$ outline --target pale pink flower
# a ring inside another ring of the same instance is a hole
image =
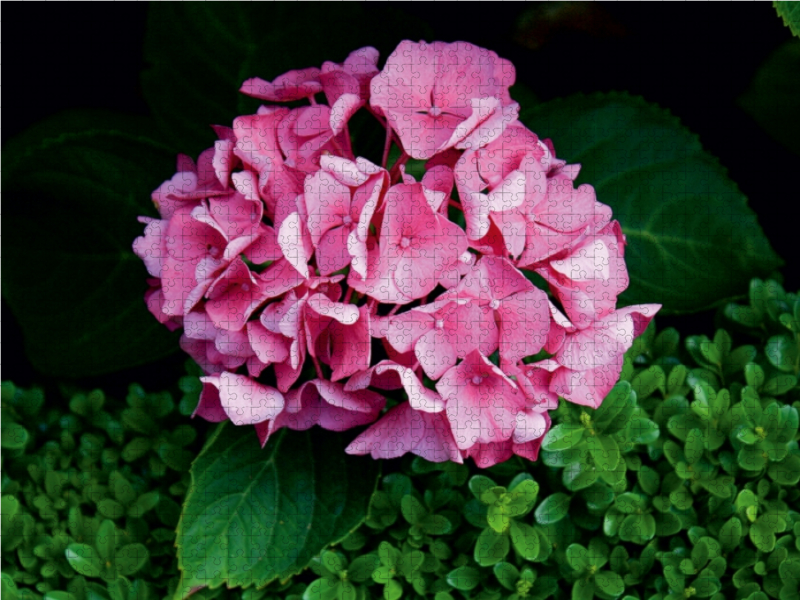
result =
[[[382,301],[390,302],[421,298],[433,290],[441,274],[457,262],[459,258],[467,249],[467,239],[462,229],[433,210],[427,201],[422,184],[398,184],[389,189],[384,201],[384,213],[380,236],[380,256],[375,273],[369,273],[369,263],[367,280],[390,280],[394,287],[378,288],[370,291],[370,295]]]
[[[483,443],[504,441],[511,438],[515,430],[517,415],[525,406],[525,398],[515,383],[478,351],[474,350],[459,364],[448,370],[436,384],[436,388],[442,396],[446,404],[445,410],[459,449],[464,450],[478,443]]]
[[[597,201],[593,186],[585,184],[575,188],[572,180],[566,173],[548,177],[546,195],[540,197],[534,202],[523,207],[526,223],[526,235],[525,249],[517,262],[518,266],[534,269],[542,262],[548,260],[561,252],[568,251],[583,240],[607,226],[611,219],[611,208]]]
[[[601,319],[614,310],[618,295],[628,287],[629,279],[624,259],[625,237],[618,222],[614,221],[594,234],[584,237],[582,241],[568,250],[553,257],[534,270],[550,283],[550,289],[556,294],[569,318],[576,327],[584,328],[597,319]]]
[[[482,307],[490,311],[491,320],[498,322],[499,330],[499,345],[501,358],[505,361],[516,362],[524,357],[536,354],[546,343],[550,327],[550,311],[546,293],[536,287],[517,269],[505,258],[484,255],[464,277],[456,288],[443,297],[456,296],[473,298]]]
[[[491,310],[488,306],[482,307],[476,302],[466,299],[447,299],[443,298],[433,303],[397,315],[390,320],[385,335],[388,342],[399,352],[404,353],[413,350],[416,357],[426,374],[432,379],[439,379],[448,369],[456,364],[457,359],[464,358],[470,351],[478,349],[483,355],[490,355],[497,347],[498,333]]]
[[[386,171],[361,158],[354,161],[332,156],[322,156],[321,161],[321,170],[307,177],[305,183],[304,199],[308,216],[307,225],[315,252],[318,268],[321,275],[328,275],[345,267],[352,263],[354,269],[362,275],[366,275],[367,245],[370,223],[389,181]]]
[[[553,360],[561,367],[553,373],[549,389],[572,402],[597,408],[618,379],[621,371],[624,353],[632,346],[634,339],[643,333],[661,306],[657,304],[632,305],[619,309],[593,322],[587,328],[579,329],[561,315],[555,315],[546,350],[553,355]],[[559,312],[553,307],[553,312]]]
[[[214,196],[226,194],[230,191],[227,185],[220,183],[213,165],[215,155],[217,151],[216,147],[205,150],[199,155],[197,164],[187,155],[179,154],[177,161],[177,172],[171,179],[164,182],[152,193],[151,198],[162,219],[170,219],[179,207],[187,206],[192,207],[198,204],[200,200]]]
[[[349,158],[353,158],[349,145],[348,137],[342,132],[337,134],[331,126],[331,109],[324,105],[314,105],[293,109],[280,121],[277,132],[280,148],[286,158],[284,162],[288,166],[306,173],[312,173],[319,168],[319,159],[324,151]]]
[[[266,205],[266,215],[274,220],[278,200],[282,198],[294,198],[301,193],[304,174],[288,167],[278,142],[278,126],[289,113],[289,109],[284,107],[261,107],[256,115],[240,116],[235,119],[233,128],[236,139],[234,152],[253,173],[257,181],[258,192]]]
[[[432,413],[444,411],[445,406],[444,402],[438,393],[425,387],[416,375],[412,369],[390,360],[383,360],[371,368],[354,374],[345,385],[345,390],[350,391],[364,389],[370,386],[385,390],[403,389],[407,395],[409,404],[413,410]]]
[[[544,198],[547,190],[547,171],[551,158],[548,147],[540,142],[538,137],[521,124],[515,123],[505,129],[499,137],[480,149],[465,152],[455,167],[455,178],[463,208],[467,225],[466,231],[471,240],[479,240],[488,234],[492,217],[503,236],[509,252],[518,257],[525,245],[525,210],[510,211],[525,204],[531,207]]]
[[[321,73],[319,78],[331,109],[330,116],[330,126],[335,135],[341,133],[350,117],[360,108],[365,105],[369,95],[369,87],[371,79],[378,73],[377,62],[379,54],[375,48],[365,47],[351,53],[342,64],[327,62],[323,64]]]
[[[257,77],[246,80],[242,85],[239,91],[244,94],[256,98],[276,102],[286,102],[309,97],[322,91],[322,85],[319,79],[321,69],[312,67],[304,69],[290,71],[276,78],[272,83]]]
[[[382,71],[371,81],[371,105],[377,113],[386,117],[389,124],[397,133],[405,151],[414,159],[427,159],[437,153],[452,147],[463,149],[480,147],[499,136],[507,125],[516,120],[519,106],[509,98],[508,88],[515,82],[515,70],[511,63],[492,52],[465,42],[457,42],[450,44],[403,41],[389,57]]]

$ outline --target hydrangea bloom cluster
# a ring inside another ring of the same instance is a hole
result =
[[[490,51],[462,42],[447,44],[403,41],[379,70],[375,48],[355,50],[344,62],[291,71],[270,82],[257,78],[244,81],[241,92],[267,102],[255,114],[237,117],[231,127],[214,126],[218,140],[196,160],[180,155],[176,174],[152,193],[161,218],[141,218],[146,230],[133,244],[152,277],[145,301],[157,319],[171,329],[183,328],[180,346],[206,370],[203,393],[195,414],[210,421],[254,426],[263,445],[278,428],[307,429],[314,425],[337,431],[370,424],[346,451],[385,459],[411,452],[432,461],[473,459],[483,468],[519,455],[534,461],[559,398],[596,408],[619,377],[624,353],[660,307],[644,304],[616,310],[617,295],[628,286],[622,229],[588,185],[573,185],[580,167],[557,158],[550,140],[542,140],[517,120],[519,106],[508,94],[516,76],[513,65]],[[382,159],[361,157],[351,144],[348,123],[357,111],[368,111],[387,134]],[[412,163],[421,166],[419,181],[407,172]]]

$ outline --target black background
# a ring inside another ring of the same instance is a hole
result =
[[[736,103],[765,59],[791,35],[769,3],[608,3],[550,4],[489,2],[437,3],[392,3],[431,25],[435,39],[446,41],[466,40],[493,50],[514,63],[519,77],[542,101],[578,92],[625,90],[667,108],[700,137],[704,147],[718,158],[748,198],[770,242],[787,264],[783,269],[787,291],[800,289],[796,225],[791,209],[797,206],[797,177],[800,159],[770,138]],[[147,7],[146,3],[14,3],[5,3],[4,112],[3,142],[41,119],[67,108],[105,108],[133,114],[149,114],[140,86]],[[21,333],[4,301],[2,310],[4,378],[26,385],[42,380],[23,355]],[[160,363],[160,374],[147,366],[82,383],[115,388],[117,383],[136,380],[156,388],[171,384],[185,357],[179,355]],[[658,318],[659,328],[673,324],[683,333],[714,334],[713,312],[683,317]],[[519,27],[522,11],[539,11],[531,26]]]

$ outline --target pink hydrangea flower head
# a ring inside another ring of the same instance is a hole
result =
[[[617,308],[617,297],[628,285],[622,228],[589,184],[574,185],[580,167],[555,156],[554,146],[517,121],[518,106],[508,95],[515,78],[514,66],[492,52],[464,42],[402,42],[380,70],[375,48],[358,48],[341,62],[291,71],[272,80],[247,79],[241,91],[269,102],[293,102],[292,107],[269,105],[235,119],[232,126],[212,125],[216,140],[194,160],[180,154],[175,174],[151,194],[159,218],[140,217],[145,232],[132,245],[147,274],[146,307],[169,330],[182,330],[179,345],[206,373],[195,417],[253,427],[262,446],[281,428],[304,430],[317,426],[336,431],[366,427],[347,447],[347,453],[392,459],[410,452],[433,462],[473,460],[482,469],[516,456],[535,461],[559,400],[597,408],[620,376],[624,354],[660,307],[650,304]],[[350,118],[361,109],[385,138],[382,156],[358,156],[363,120],[353,144]]]
[[[509,96],[508,89],[515,82],[515,69],[511,63],[492,52],[465,42],[457,42],[450,44],[403,41],[389,57],[382,71],[371,82],[371,104],[374,110],[385,117],[399,136],[405,151],[414,159],[426,159],[448,148],[478,148],[500,135],[505,127],[516,119],[519,107]]]

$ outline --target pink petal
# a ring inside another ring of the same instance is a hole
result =
[[[275,418],[284,409],[284,397],[278,390],[259,383],[245,376],[225,372],[220,375],[219,382],[219,391],[221,404],[226,413],[235,425],[247,425],[261,422]]]
[[[304,240],[304,226],[298,214],[292,212],[283,222],[278,233],[278,242],[282,250],[283,254],[289,262],[303,277],[308,278],[309,276],[308,262],[310,258],[310,253],[306,251]]]

